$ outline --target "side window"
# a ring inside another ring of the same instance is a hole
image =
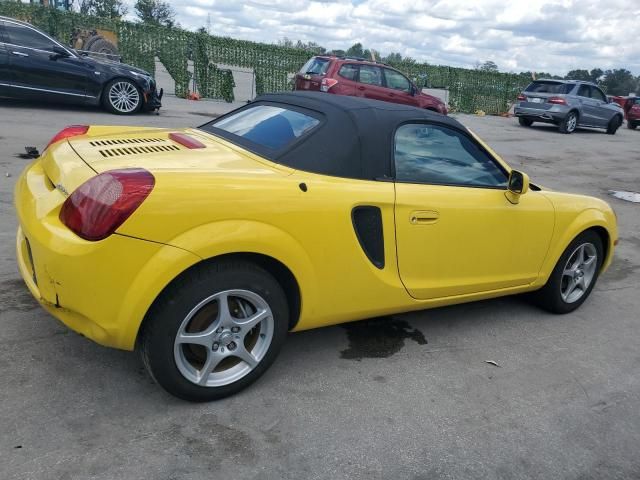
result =
[[[395,140],[395,164],[396,180],[401,182],[488,187],[506,187],[508,179],[506,174],[491,157],[465,135],[453,129],[439,125],[421,124],[406,124],[397,129]]]
[[[410,83],[408,79],[398,72],[390,69],[385,68],[384,71],[386,82],[386,86],[393,89],[400,90],[406,92],[410,92]]]
[[[378,67],[367,65],[360,65],[359,70],[359,82],[372,85],[381,86],[383,85],[382,78],[382,70]]]
[[[338,75],[349,80],[356,81],[358,72],[358,66],[353,64],[343,64],[339,70]]]
[[[602,101],[606,103],[607,102],[606,97],[602,92],[601,90],[596,87],[591,86],[593,87],[590,87],[591,93],[591,97],[597,100]]]
[[[18,46],[42,50],[51,51],[55,44],[49,39],[43,35],[33,30],[23,26],[11,23],[5,23],[5,30],[9,43]]]
[[[590,97],[589,86],[587,85],[581,85],[578,90],[577,95],[583,97],[589,98]]]

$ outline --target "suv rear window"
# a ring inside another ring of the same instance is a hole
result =
[[[281,150],[319,125],[321,120],[313,116],[297,111],[271,105],[255,105],[219,119],[202,126],[203,130],[216,134],[216,130],[228,133],[246,140],[251,144],[258,147],[265,147],[271,150]]]
[[[312,57],[301,69],[298,73],[302,74],[325,75],[330,63],[329,59],[325,58],[316,57]]]
[[[573,89],[574,85],[561,82],[545,81],[534,81],[526,87],[525,91],[528,92],[546,93],[561,94],[567,94]]]

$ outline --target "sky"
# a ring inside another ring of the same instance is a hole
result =
[[[346,49],[357,42],[383,53],[397,52],[428,63],[472,68],[476,63],[490,60],[496,63],[501,71],[536,71],[562,75],[575,68],[625,68],[640,76],[640,45],[639,40],[640,0],[244,0],[168,0],[177,13],[176,20],[185,28],[194,30],[206,25],[209,17],[211,34],[269,43],[274,43],[285,37],[292,40],[313,41],[329,49]]]

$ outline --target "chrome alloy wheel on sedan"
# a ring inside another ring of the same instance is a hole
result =
[[[269,349],[273,337],[274,327],[273,315],[268,304],[259,294],[246,290],[225,290],[204,299],[191,310],[181,323],[174,341],[174,358],[178,369],[185,378],[194,384],[205,387],[217,387],[231,384],[246,376],[259,364]]]
[[[584,296],[595,276],[598,264],[598,253],[596,247],[590,243],[584,243],[575,248],[569,257],[564,268],[560,284],[561,296],[566,303],[574,303]]]
[[[108,101],[110,105],[117,113],[127,114],[137,111],[141,102],[141,97],[139,92],[135,85],[129,81],[121,80],[123,81],[117,81],[110,86],[108,92]]]

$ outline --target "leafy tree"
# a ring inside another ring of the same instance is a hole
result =
[[[498,67],[496,63],[492,61],[488,60],[481,64],[478,61],[474,67],[478,70],[489,72],[498,72]]]
[[[350,47],[346,52],[346,56],[357,57],[365,57],[365,52],[361,43],[359,42]]]
[[[171,27],[175,26],[175,12],[169,3],[164,2],[161,0],[137,0],[134,6],[134,8],[139,19],[144,23],[154,25],[159,25]]]
[[[570,70],[564,78],[567,79],[580,80],[594,82],[598,82],[603,73],[602,69],[596,68],[590,71],[583,69]]]
[[[602,82],[603,87],[604,87],[609,95],[628,95],[629,93],[638,91],[638,79],[633,76],[631,72],[625,69],[614,69],[612,70],[608,70],[604,72],[604,78]]]
[[[106,18],[112,18],[116,19],[125,15],[128,11],[122,0],[79,0],[78,8],[81,14],[96,16]]]

